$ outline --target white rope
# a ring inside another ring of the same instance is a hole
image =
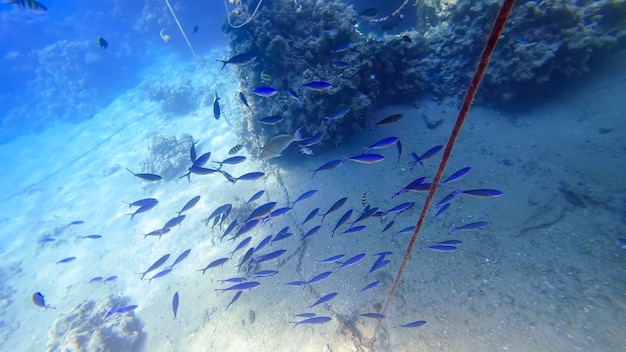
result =
[[[198,57],[186,35],[174,11],[169,2],[169,0],[165,0],[166,3],[174,19],[177,24],[179,29],[183,36],[192,54],[197,61]]]
[[[228,10],[228,6],[226,0],[224,0],[224,5],[226,12],[227,16],[227,20],[230,27],[237,29],[242,27],[251,22],[256,15],[263,1],[264,0],[259,0],[257,5],[253,13],[246,21],[241,24],[237,25],[233,25],[230,18],[230,13]]]

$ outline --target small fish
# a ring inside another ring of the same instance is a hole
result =
[[[136,305],[131,305],[127,306],[119,308],[113,308],[107,312],[105,318],[111,315],[116,314],[121,314],[133,312],[138,306]]]
[[[367,8],[367,9],[358,14],[358,17],[363,19],[366,20],[372,20],[376,17],[377,17],[379,13],[378,9],[374,8]]]
[[[472,196],[482,198],[493,198],[501,196],[504,193],[498,190],[488,189],[473,189],[475,190],[471,190],[461,191],[462,194],[466,194]]]
[[[247,158],[244,156],[233,156],[221,161],[213,161],[213,163],[219,164],[218,170],[219,169],[221,168],[223,164],[234,165],[238,164],[246,160]]]
[[[432,219],[431,221],[434,221],[450,207],[450,203],[446,203],[440,208]]]
[[[373,288],[379,285],[381,281],[377,280],[367,285],[361,290],[358,292],[362,292]]]
[[[345,62],[338,60],[333,60],[331,63],[333,67],[334,67],[337,69],[345,69],[349,67],[349,64]]]
[[[278,271],[274,270],[263,270],[254,273],[252,279],[254,279],[264,277],[270,277],[275,275],[279,273]]]
[[[264,190],[260,190],[251,197],[246,203],[247,204],[248,204],[260,198],[265,192]]]
[[[411,208],[415,203],[413,202],[405,202],[388,210],[384,212],[385,215],[391,213],[401,213]]]
[[[97,45],[101,47],[103,49],[107,49],[108,47],[108,43],[103,37],[99,36],[96,41]],[[18,1],[20,0],[15,0]]]
[[[67,263],[74,261],[77,258],[75,257],[67,257],[69,258],[65,258],[60,260],[56,262],[56,264]]]
[[[234,229],[238,223],[238,220],[234,220],[234,221],[230,223],[226,230],[220,239],[220,243],[222,241],[224,237],[225,237],[234,230]]]
[[[245,247],[249,244],[252,239],[252,237],[251,236],[247,237],[239,243],[233,251],[228,254],[231,254],[231,260],[233,256],[238,250],[239,250]]]
[[[103,283],[105,284],[109,282],[115,281],[116,280],[118,276],[114,275],[114,276],[107,277],[104,281]]]
[[[462,241],[458,240],[448,240],[444,241],[436,243],[436,244],[441,245],[449,245],[456,246],[462,243]]]
[[[380,260],[380,258],[385,258],[383,257],[379,257],[379,260],[378,260],[373,264],[368,273],[368,275],[387,266],[390,262],[390,260]]]
[[[374,124],[370,129],[371,130],[375,128],[377,126],[388,126],[397,123],[403,116],[403,114],[393,114],[375,123]]]
[[[443,145],[438,145],[433,147],[427,151],[421,156],[419,156],[415,153],[411,153],[414,160],[410,168],[412,170],[417,163],[421,163],[419,164],[424,168],[423,162],[424,160],[432,157],[438,153],[443,147]]]
[[[344,41],[335,46],[331,51],[335,53],[338,53],[343,52],[347,50],[351,44],[351,41]]]
[[[456,231],[473,230],[477,230],[485,227],[489,223],[480,221],[479,222],[475,222],[467,224],[457,227],[452,227],[448,233],[452,233]]]
[[[307,89],[316,91],[321,92],[325,91],[329,89],[333,86],[331,83],[323,81],[313,81],[303,85],[302,87]]]
[[[335,211],[345,204],[347,200],[347,197],[343,197],[336,201],[329,209],[326,213],[319,215],[323,217],[322,218],[320,222],[323,222],[324,218],[330,213]]]
[[[302,226],[307,222],[314,218],[317,214],[319,212],[319,208],[315,208],[309,213],[305,219],[300,225],[301,226]]]
[[[327,271],[317,275],[310,280],[305,283],[308,285],[318,282],[328,277],[332,274],[332,271]]]
[[[365,253],[361,253],[350,258],[344,262],[342,263],[336,262],[341,265],[337,268],[339,269],[356,264],[358,262],[364,258],[366,254]]]
[[[197,33],[199,28],[199,25],[195,25],[193,28],[192,33],[193,34]]]
[[[123,202],[129,205],[129,208],[133,206],[141,207],[142,206],[150,204],[157,204],[158,202],[158,200],[154,198],[144,198],[146,199],[141,199],[131,203]]]
[[[221,113],[221,109],[219,103],[220,98],[218,97],[217,92],[218,91],[215,91],[215,95],[213,103],[213,107],[214,117],[216,120],[219,120]]]
[[[367,227],[363,225],[359,225],[361,226],[357,226],[351,227],[346,230],[342,232],[343,234],[354,233],[359,232],[365,229]]]
[[[191,250],[192,249],[188,249],[184,251],[176,258],[176,259],[173,264],[168,267],[168,268],[172,269],[175,265],[183,261],[189,254]]]
[[[88,235],[86,236],[79,236],[79,238],[88,239],[98,239],[103,237],[100,235]]]
[[[399,141],[398,137],[387,137],[376,142],[369,146],[365,147],[363,147],[363,153],[366,153],[373,149],[381,149],[389,147],[395,144],[399,143]]]
[[[197,155],[196,151],[195,146],[196,143],[192,141],[192,143],[190,149],[190,160],[192,163],[193,164],[197,159]]]
[[[388,230],[393,226],[395,221],[393,220],[389,222],[382,231],[383,233]]]
[[[151,232],[144,235],[144,239],[148,237],[149,236],[159,236],[159,240],[161,236],[170,232],[172,230],[168,228],[169,229],[161,229],[155,230]]]
[[[277,241],[285,239],[293,235],[293,233],[287,232],[282,232],[278,234],[277,234],[272,241],[272,243]]]
[[[258,264],[264,262],[273,260],[278,258],[283,255],[286,251],[287,250],[282,249],[263,255],[256,259],[254,259],[254,262]]]
[[[229,260],[229,258],[222,258],[215,260],[207,265],[205,268],[196,271],[202,271],[202,275],[204,275],[205,271],[211,268],[212,268],[223,265],[225,262]]]
[[[249,282],[244,282],[227,288],[219,289],[215,289],[215,291],[239,291],[250,290],[260,285],[260,282],[251,281]]]
[[[382,319],[386,317],[382,314],[378,313],[363,313],[365,314],[360,314],[360,316],[369,318],[378,319]]]
[[[236,293],[230,302],[226,307],[225,310],[228,310],[232,304],[233,304],[238,300],[241,295],[243,291],[237,291]]]
[[[234,241],[235,239],[244,234],[250,231],[257,225],[258,225],[261,220],[259,219],[254,219],[246,222],[239,230],[235,236],[230,239]]]
[[[325,117],[325,122],[328,126],[332,121],[337,120],[344,117],[345,116],[350,112],[351,108],[351,106],[347,106],[343,105],[345,106],[340,106],[334,113],[327,117]]]
[[[328,264],[332,263],[335,263],[342,259],[345,255],[341,254],[333,256],[332,256],[321,261],[318,262],[321,263]]]
[[[269,116],[257,119],[260,123],[267,125],[276,125],[284,120],[284,118],[285,117],[276,115],[274,116]]]
[[[458,250],[456,246],[448,245],[431,245],[429,246],[425,246],[421,248],[424,249],[429,249],[434,251],[443,252],[450,252]]]
[[[334,237],[335,232],[338,228],[349,220],[351,215],[353,211],[351,208],[350,210],[346,211],[339,220],[334,228],[331,232],[331,237]]]
[[[246,281],[246,279],[245,278],[237,277],[233,277],[235,278],[231,278],[223,280],[217,280],[218,282],[222,284],[227,282],[232,283],[240,283]]]
[[[68,224],[70,225],[67,226],[76,225],[84,224],[84,221],[80,220],[76,220],[78,221],[74,221]]]
[[[450,183],[456,181],[460,179],[468,173],[471,169],[471,167],[466,167],[464,168],[459,170],[451,175],[443,181],[440,182],[440,185],[442,185]]]
[[[367,191],[363,193],[361,200],[362,205],[364,208],[367,204],[368,198],[368,193]]]
[[[263,86],[264,87],[259,87],[252,90],[252,92],[256,95],[264,98],[268,98],[273,96],[277,94],[278,92],[277,90],[271,87],[267,87]]]
[[[176,226],[181,224],[184,219],[185,219],[186,215],[179,215],[167,221],[162,228],[163,230],[166,229],[170,229]]]
[[[299,202],[307,199],[313,196],[313,195],[318,191],[314,189],[305,192],[298,197],[291,205],[292,207]]]
[[[395,326],[395,328],[407,328],[418,327],[423,325],[426,324],[426,321],[422,320],[418,320],[420,321],[416,321],[404,324]]]
[[[285,134],[281,134],[274,137],[269,141],[264,146],[261,151],[260,156],[262,160],[266,160],[277,157],[281,156],[282,152],[293,142],[299,142],[305,140],[305,138],[303,138],[301,132],[302,126],[295,131],[293,135]]]
[[[127,214],[127,215],[131,215],[131,220],[133,219],[135,215],[146,212],[150,210],[155,207],[158,203],[158,200],[157,202],[149,203],[150,204],[145,204],[139,207],[135,212],[131,214]]]
[[[246,223],[253,220],[257,220],[262,218],[264,217],[272,211],[277,204],[277,202],[268,202],[258,207],[254,210],[252,212],[248,217],[246,220]]]
[[[254,251],[254,252],[258,252],[268,244],[270,243],[273,237],[272,235],[268,235],[257,245]]]
[[[326,295],[317,300],[317,301],[310,306],[306,307],[308,308],[311,308],[320,304],[327,302],[332,299],[337,295],[337,292],[333,292],[331,293]]]
[[[304,241],[304,239],[309,237],[313,235],[319,231],[321,227],[321,225],[318,225],[309,230],[302,238]]]
[[[36,13],[43,13],[47,11],[47,8],[42,4],[38,1],[34,0],[4,0],[5,3],[9,3],[14,5],[19,8],[20,8]]]
[[[272,76],[268,73],[266,73],[266,70],[263,70],[260,75],[261,80],[263,80],[265,82],[271,82],[272,80]]]
[[[226,213],[230,209],[232,208],[232,204],[228,203],[220,206],[214,211],[211,214],[208,218],[204,219],[206,225],[208,225],[209,221],[215,217],[217,217],[224,213]]]
[[[349,225],[352,227],[357,223],[373,216],[377,213],[379,208],[377,207],[371,208],[367,206],[359,217]]]
[[[181,213],[186,211],[194,207],[199,201],[201,197],[202,196],[198,195],[189,200],[178,213],[179,217],[181,214]]]
[[[342,160],[333,160],[331,161],[326,163],[314,170],[309,168],[309,172],[312,172],[312,177],[314,177],[317,172],[321,171],[330,170],[335,168],[340,165],[345,161]]]
[[[249,105],[247,99],[243,93],[241,92],[239,92],[239,97],[244,106],[251,112],[249,113],[253,113],[252,110]]]
[[[347,158],[344,161],[344,163],[348,161],[352,161],[360,163],[369,164],[376,163],[384,160],[384,156],[377,154],[361,154],[359,155]]]
[[[419,187],[426,187],[423,185],[428,185],[429,188],[431,184],[424,184],[425,177],[421,177],[413,181],[408,185],[404,187],[399,191],[393,194],[391,198],[394,198],[401,194],[417,189]]]
[[[248,249],[242,258],[238,266],[237,267],[237,272],[239,273],[241,268],[252,256],[255,252],[255,247],[252,247]]]
[[[324,135],[324,132],[319,132],[317,133],[311,137],[303,141],[303,145],[306,147],[310,147],[320,142]]]
[[[450,202],[457,196],[460,194],[461,194],[461,192],[457,190],[455,190],[443,198],[443,199],[434,205],[437,206],[441,206]]]
[[[415,226],[409,226],[393,233],[392,236],[396,237],[395,236],[403,234],[412,233],[415,231]]]
[[[223,70],[226,65],[230,64],[238,66],[245,65],[253,62],[256,60],[257,56],[253,54],[248,53],[244,53],[244,54],[235,55],[227,60],[216,60],[223,63],[222,70]]]
[[[289,322],[291,323],[295,323],[294,328],[299,325],[302,324],[308,324],[312,325],[319,324],[323,324],[333,319],[331,317],[321,316],[317,316],[319,317],[314,317],[310,318],[297,322]]]
[[[241,150],[243,146],[239,144],[231,148],[228,152],[229,155],[232,155],[237,153]]]
[[[290,88],[287,90],[288,95],[293,99],[297,101],[301,104],[304,104],[304,102],[296,92]]]
[[[52,309],[56,309],[56,308],[50,305],[47,305],[45,302],[44,295],[39,292],[37,292],[32,295],[32,300],[35,305],[46,309],[50,308]]]
[[[167,268],[159,272],[149,279],[149,283],[154,279],[162,277],[170,273],[172,269],[171,268]]]
[[[157,174],[143,173],[135,173],[130,170],[131,169],[126,168],[127,172],[128,171],[135,176],[145,181],[157,181],[162,180],[162,176],[156,175]]]
[[[105,278],[101,277],[96,277],[92,278],[89,282],[89,284],[91,284],[95,282],[99,282],[103,280]]]
[[[179,296],[178,292],[174,292],[176,293],[173,296],[172,303],[173,315],[173,319],[176,320],[177,316],[177,312],[179,304]]]

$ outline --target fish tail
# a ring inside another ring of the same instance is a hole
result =
[[[221,69],[222,71],[227,64],[227,61],[217,59],[219,60],[216,60],[223,63],[223,65]]]
[[[137,175],[129,169],[127,168],[125,168],[127,171],[134,175]]]
[[[302,141],[305,139],[302,136],[301,131],[303,128],[304,127],[299,127],[294,133],[293,137],[295,140],[296,141]]]

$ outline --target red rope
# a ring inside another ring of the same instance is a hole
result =
[[[514,4],[515,0],[505,0],[495,20],[491,31],[484,48],[472,79],[469,85],[455,124],[449,138],[435,177],[433,181],[415,229],[408,245],[402,262],[398,270],[391,289],[389,293],[382,311],[384,315],[396,289],[407,262],[436,191],[443,173],[468,112],[471,106],[482,78],[485,72],[493,52]],[[380,325],[381,320],[379,320],[374,333],[374,341]]]

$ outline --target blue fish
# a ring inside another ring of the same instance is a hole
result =
[[[170,229],[181,224],[184,219],[185,219],[186,215],[179,215],[169,220],[163,225],[162,230],[169,229]]]
[[[432,219],[431,221],[434,221],[450,207],[450,203],[446,203],[440,208]]]
[[[79,238],[88,239],[98,239],[103,237],[100,235],[88,235],[86,236],[79,236]]]
[[[314,218],[317,214],[319,212],[319,208],[315,208],[309,213],[305,219],[300,225],[301,226],[302,226],[307,222]]]
[[[312,172],[312,177],[314,177],[317,172],[321,171],[330,170],[335,168],[340,165],[345,161],[342,160],[333,160],[326,163],[314,170],[309,168],[309,172]]]
[[[233,298],[231,299],[230,303],[226,306],[226,310],[228,310],[232,304],[233,304],[238,300],[241,295],[243,291],[237,291]]]
[[[488,222],[478,221],[480,222],[475,222],[467,224],[457,227],[452,227],[448,233],[452,233],[456,231],[471,230],[477,230],[487,226]]]
[[[284,117],[282,116],[275,115],[256,119],[261,123],[267,125],[276,125],[284,120]]]
[[[127,306],[119,308],[115,308],[115,307],[108,311],[105,317],[105,318],[111,315],[116,314],[121,314],[133,312],[138,306],[136,305],[131,305]]]
[[[231,182],[234,183],[238,180],[255,180],[265,176],[265,173],[261,172],[249,172],[251,173],[247,173],[237,178],[235,178],[235,182]]]
[[[303,145],[306,147],[310,147],[320,142],[323,137],[324,137],[325,133],[323,132],[318,132],[309,138],[303,141]]]
[[[376,142],[369,146],[365,147],[363,147],[363,153],[368,153],[370,150],[375,149],[381,149],[389,147],[399,142],[399,139],[396,137],[387,137]]]
[[[103,283],[106,284],[108,282],[109,282],[113,281],[117,279],[117,276],[114,275],[114,276],[107,277],[104,281]]]
[[[332,274],[332,271],[327,271],[317,275],[310,280],[305,283],[308,285],[318,282],[328,277]]]
[[[384,156],[383,156],[379,154],[361,154],[359,155],[347,158],[343,161],[344,163],[348,161],[353,161],[358,163],[371,164],[379,162],[384,160]]]
[[[362,292],[373,288],[379,285],[381,281],[377,280],[367,285],[361,290],[358,292]]]
[[[152,271],[155,270],[161,266],[169,259],[170,255],[171,254],[166,254],[161,257],[150,266],[145,272],[141,273],[141,280],[143,280],[143,279],[147,273]]]
[[[141,199],[133,202],[131,203],[123,202],[129,205],[129,208],[133,206],[141,207],[142,206],[149,204],[155,204],[155,206],[158,202],[158,200],[154,198],[144,198],[146,199]]]
[[[275,242],[285,239],[293,235],[293,233],[289,232],[281,232],[276,235],[272,241],[272,243]]]
[[[384,215],[391,213],[395,213],[399,214],[411,208],[416,203],[412,202],[406,202],[401,204],[400,204],[382,213],[386,214]]]
[[[335,227],[331,232],[331,237],[334,237],[335,232],[338,228],[349,220],[351,215],[353,211],[352,208],[344,213],[337,223]]]
[[[435,244],[437,245],[425,246],[421,248],[424,249],[429,249],[434,251],[443,252],[451,252],[457,250],[457,248],[456,246],[448,245],[441,245]]]
[[[173,315],[175,321],[177,317],[177,312],[179,304],[179,295],[176,291],[173,297],[172,303]]]
[[[216,280],[220,283],[222,283],[222,284],[227,282],[232,283],[240,283],[246,281],[246,279],[245,278],[237,277],[233,277],[235,278],[231,278],[223,280]]]
[[[192,249],[187,249],[178,256],[175,260],[173,264],[169,266],[170,269],[174,267],[177,264],[183,261],[189,254],[191,250]]]
[[[289,323],[294,323],[294,329],[297,325],[304,324],[308,324],[312,325],[317,324],[323,324],[333,319],[331,317],[321,316],[317,316],[319,317],[314,317],[310,318],[297,322],[291,322]]]
[[[354,233],[359,232],[365,229],[367,227],[364,225],[359,225],[361,226],[357,226],[351,227],[346,230],[342,232],[343,234]]]
[[[137,177],[145,181],[158,181],[162,180],[162,176],[154,174],[146,173],[135,173],[129,169],[127,168],[125,169],[128,171],[136,177]]]
[[[460,244],[463,242],[459,240],[447,240],[445,241],[438,242],[435,244],[440,245],[451,245],[455,246]]]
[[[333,60],[331,63],[331,65],[337,69],[344,69],[349,67],[349,64],[345,62],[338,60]]]
[[[232,57],[227,60],[216,60],[223,63],[223,65],[221,69],[223,70],[226,65],[230,64],[238,66],[245,65],[253,62],[256,60],[257,56],[253,54],[247,53],[242,53],[244,54],[239,54]]]
[[[340,119],[347,115],[350,111],[351,110],[351,106],[347,106],[343,105],[345,106],[340,106],[334,113],[329,116],[325,117],[325,122],[328,126],[332,121]]]
[[[332,84],[328,82],[324,81],[313,81],[303,85],[302,87],[311,90],[319,91],[321,92],[329,89],[332,88]]]
[[[345,255],[344,254],[340,254],[338,255],[332,256],[321,261],[318,262],[321,263],[326,263],[324,264],[334,263],[342,259]]]
[[[284,207],[280,208],[273,210],[265,220],[269,220],[270,219],[279,217],[284,215],[292,209],[291,207]]]
[[[178,213],[178,215],[194,207],[199,201],[201,197],[202,196],[198,195],[189,200]]]
[[[254,194],[246,203],[247,204],[248,204],[260,198],[265,192],[266,191],[262,190]]]
[[[320,304],[327,302],[332,299],[337,295],[337,292],[333,292],[331,293],[326,295],[317,300],[317,301],[307,308],[311,308]]]
[[[283,255],[286,251],[287,250],[281,249],[261,256],[255,259],[254,258],[254,262],[258,264],[264,262],[273,260],[278,258]]]
[[[259,251],[269,243],[270,243],[273,237],[272,235],[267,235],[255,248],[255,252],[257,252]]]
[[[346,200],[347,202],[347,197],[343,197],[336,201],[329,209],[326,213],[319,215],[323,217],[322,218],[320,222],[323,222],[324,218],[330,213],[335,211],[345,204]]]
[[[368,273],[367,276],[372,273],[386,266],[390,263],[390,260],[381,260],[379,256],[379,260],[378,260],[373,264]]]
[[[409,226],[393,233],[392,236],[396,236],[402,234],[408,233],[412,233],[414,232],[416,227],[414,226]]]
[[[492,198],[501,196],[504,193],[498,190],[488,189],[473,189],[475,190],[471,190],[461,191],[462,194],[464,194],[476,197],[483,198]]]
[[[246,222],[248,222],[252,220],[255,220],[260,219],[271,213],[271,212],[277,204],[277,202],[268,202],[258,207],[250,214],[246,220]]]
[[[440,182],[440,185],[444,185],[458,180],[465,176],[471,169],[471,167],[466,167],[464,168],[459,170],[451,175],[443,181]]]
[[[360,316],[369,318],[378,319],[382,319],[386,317],[382,314],[378,313],[363,313],[365,314],[360,314]]]
[[[270,277],[275,275],[278,274],[278,271],[274,270],[263,270],[254,273],[252,279],[254,279],[264,277]]]
[[[251,92],[261,97],[268,98],[273,96],[277,94],[278,92],[277,90],[271,87],[259,87],[255,89]]]
[[[162,277],[170,273],[172,269],[171,268],[167,268],[159,272],[149,279],[149,283],[154,279]]]
[[[422,156],[418,156],[416,153],[412,153],[414,160],[410,168],[412,170],[417,163],[421,163],[419,164],[424,168],[423,162],[424,160],[432,157],[438,153],[443,147],[443,145],[438,145],[434,147],[425,152]]]
[[[294,314],[293,316],[297,317],[306,318],[314,317],[317,315],[314,313],[302,313],[298,314]]]
[[[309,230],[302,238],[303,240],[313,235],[319,231],[321,227],[321,225],[318,225]]]
[[[250,290],[260,285],[260,282],[251,281],[249,282],[244,282],[227,288],[219,289],[215,289],[215,291],[239,291]]]
[[[246,107],[250,112],[251,113],[253,113],[244,94],[241,92],[239,92],[239,97],[241,101]]]
[[[250,236],[241,241],[233,251],[229,253],[231,256],[231,260],[234,254],[234,253],[248,245],[252,239],[252,237]]]
[[[416,321],[404,324],[395,326],[395,328],[407,328],[418,327],[423,325],[426,324],[426,321],[422,320],[418,320],[420,321]]]
[[[84,221],[80,220],[76,220],[78,221],[74,221],[68,224],[70,225],[67,226],[72,225],[77,225],[84,224]]]
[[[231,232],[232,232],[238,223],[238,220],[234,220],[234,221],[230,223],[226,230],[220,239],[220,243],[222,241],[224,237],[225,237]]]
[[[338,267],[339,269],[356,264],[358,262],[365,257],[366,254],[365,253],[361,253],[350,258],[344,262]]]
[[[232,156],[234,157],[230,157],[220,162],[216,161],[213,161],[213,163],[215,163],[219,164],[218,170],[219,169],[221,168],[223,164],[234,165],[238,164],[246,160],[247,158],[244,156]]]
[[[443,198],[443,199],[434,205],[437,206],[437,207],[445,204],[451,202],[454,198],[460,194],[461,194],[461,192],[457,190],[455,190]]]
[[[298,197],[292,204],[292,208],[295,204],[299,202],[307,199],[313,196],[313,195],[318,191],[314,189],[305,192]]]
[[[204,269],[200,269],[196,271],[202,271],[203,276],[205,272],[205,271],[211,268],[223,265],[225,262],[229,260],[229,258],[221,258],[209,263]]]
[[[391,221],[386,225],[382,231],[383,233],[388,230],[393,226],[395,221],[393,220]]]
[[[255,252],[255,248],[253,247],[252,247],[248,249],[242,258],[238,266],[237,267],[237,272],[239,273],[241,268],[252,256]]]
[[[103,280],[105,278],[101,277],[96,277],[92,278],[89,282],[89,284],[91,284],[95,282],[99,282]]]
[[[413,181],[399,191],[393,194],[391,198],[394,198],[401,194],[414,190],[423,185],[425,185],[423,182],[425,181],[425,177],[419,177],[419,178]],[[426,184],[429,186],[430,188],[430,184]]]
[[[33,294],[32,299],[33,303],[37,306],[44,308],[47,310],[48,308],[55,309],[55,307],[46,304],[45,301],[43,294],[39,293],[41,292],[37,292]]]
[[[335,53],[339,53],[347,50],[351,44],[351,41],[346,41],[339,43],[334,49],[330,50]]]
[[[297,101],[301,104],[304,104],[304,102],[295,91],[290,88],[287,90],[288,95],[293,99]]]
[[[56,262],[56,264],[67,263],[74,261],[77,258],[75,257],[69,257],[62,259]]]

